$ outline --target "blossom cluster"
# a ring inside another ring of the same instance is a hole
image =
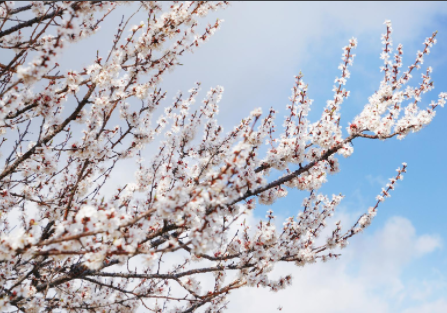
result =
[[[333,99],[329,100],[319,120],[312,123],[308,118],[312,103],[302,72],[296,76],[280,136],[275,135],[277,114],[273,107],[267,113],[257,108],[226,134],[217,119],[224,88],[219,86],[210,89],[202,101],[198,101],[201,87],[199,82],[186,93],[180,92],[166,105],[167,92],[160,87],[163,77],[179,65],[183,55],[200,47],[219,29],[222,19],[201,29],[199,19],[227,6],[228,2],[172,2],[144,1],[137,5],[136,13],[145,15],[146,21],[132,26],[132,15],[119,23],[108,52],[92,56],[93,62],[84,68],[63,70],[57,61],[70,45],[94,35],[105,21],[126,2],[93,1],[32,2],[16,8],[13,2],[1,2],[0,15],[5,20],[21,17],[21,23],[4,22],[0,27],[0,48],[13,51],[15,56],[0,66],[0,146],[3,153],[0,173],[0,310],[16,310],[28,312],[88,312],[102,310],[113,312],[135,312],[139,308],[157,312],[192,312],[203,307],[209,312],[221,312],[227,304],[227,295],[244,286],[264,287],[276,292],[291,285],[293,276],[275,277],[270,274],[278,263],[289,262],[301,266],[340,257],[339,249],[348,246],[348,239],[364,230],[377,213],[379,204],[388,196],[407,169],[405,163],[377,198],[377,202],[351,227],[344,231],[340,223],[327,227],[343,195],[327,196],[317,192],[330,176],[340,171],[337,154],[347,157],[353,153],[352,141],[361,138],[380,139],[401,138],[426,126],[434,118],[436,107],[445,105],[447,93],[440,93],[438,101],[421,108],[422,95],[432,89],[431,68],[424,72],[418,88],[408,86],[412,73],[419,68],[435,41],[436,33],[427,38],[413,65],[401,75],[403,47],[399,45],[392,62],[391,22],[386,22],[387,31],[383,38],[384,79],[363,110],[347,127],[347,136],[340,124],[342,103],[350,94],[344,87],[350,77],[357,40],[353,37],[343,49],[340,77],[335,79]],[[254,226],[245,220],[259,204],[270,205],[295,189],[309,193],[297,215],[287,218],[280,227],[272,210]],[[113,180],[116,169],[129,160],[135,161],[137,170],[133,181]],[[144,158],[150,144],[151,156]]]

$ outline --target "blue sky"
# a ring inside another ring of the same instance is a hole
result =
[[[438,110],[436,118],[427,128],[400,141],[395,139],[384,142],[364,139],[354,141],[354,154],[348,159],[341,158],[341,173],[331,177],[321,191],[326,194],[341,193],[346,196],[336,216],[347,227],[363,212],[375,202],[375,197],[402,162],[408,162],[408,172],[387,201],[380,205],[378,215],[365,233],[353,238],[340,260],[298,268],[291,266],[280,266],[276,274],[293,273],[294,286],[277,294],[258,289],[246,289],[230,297],[229,312],[274,312],[279,305],[283,307],[282,312],[381,312],[426,313],[447,312],[447,227],[447,205],[443,197],[447,192],[447,166],[445,161],[447,152],[447,108]],[[165,79],[164,88],[169,91],[168,100],[179,90],[186,91],[200,80],[203,92],[213,86],[222,85],[225,89],[218,119],[228,131],[257,106],[265,111],[272,106],[279,111],[277,122],[281,125],[295,76],[301,70],[309,87],[309,97],[315,100],[310,117],[315,122],[332,94],[333,79],[340,74],[338,68],[343,47],[353,35],[359,42],[353,67],[346,88],[351,91],[351,97],[343,103],[341,125],[346,126],[353,117],[360,112],[370,96],[378,87],[383,75],[380,71],[381,34],[385,31],[384,20],[389,19],[393,22],[393,35],[394,47],[401,42],[404,48],[404,68],[412,63],[425,38],[438,29],[438,43],[424,62],[423,69],[432,65],[435,89],[422,100],[426,105],[442,91],[447,91],[447,4],[443,2],[306,3],[269,2],[247,3],[234,3],[227,10],[217,12],[206,19],[211,21],[218,17],[226,20],[220,31],[194,54],[185,56],[183,64]],[[125,9],[115,13],[115,18],[96,35],[79,45],[70,46],[60,63],[77,70],[91,63],[98,48],[104,55],[108,50],[119,19],[130,12]],[[297,214],[304,194],[295,190],[271,207],[279,219]],[[116,182],[134,178],[127,167],[115,174]],[[269,207],[259,206],[253,219],[264,216]],[[419,84],[420,71],[413,75],[412,86]],[[140,21],[137,16],[132,22],[136,25]]]
[[[285,266],[277,270],[278,274],[293,272],[294,285],[288,290],[275,294],[257,289],[248,289],[238,295],[230,296],[230,312],[273,312],[280,304],[285,312],[295,312],[299,309],[305,312],[447,312],[447,271],[446,232],[447,208],[443,197],[447,189],[447,166],[444,160],[447,150],[447,112],[441,109],[429,127],[400,141],[395,139],[386,142],[365,140],[354,141],[354,153],[350,158],[341,160],[341,172],[330,179],[321,191],[328,194],[341,192],[346,196],[339,209],[338,217],[347,226],[374,203],[377,194],[402,162],[408,162],[408,173],[387,201],[381,205],[373,224],[364,234],[352,239],[339,261],[300,268]],[[352,96],[343,104],[341,125],[345,126],[365,105],[369,96],[377,89],[383,74],[379,71],[381,42],[380,36],[385,30],[384,19],[392,19],[394,46],[402,42],[404,49],[404,67],[414,61],[416,51],[422,48],[422,41],[438,29],[438,43],[425,60],[423,67],[432,66],[435,89],[423,99],[427,104],[442,91],[447,90],[447,27],[445,23],[447,10],[446,3],[236,3],[224,12],[217,12],[218,17],[226,19],[222,29],[196,53],[185,58],[184,66],[176,70],[165,82],[168,87],[186,90],[194,81],[201,80],[204,89],[219,84],[225,87],[219,119],[228,129],[255,107],[267,109],[272,106],[279,110],[278,122],[283,115],[295,75],[301,70],[309,87],[309,97],[315,99],[310,118],[316,120],[332,93],[333,80],[339,73],[338,67],[343,47],[353,35],[359,43],[347,88]],[[291,190],[288,197],[274,204],[273,208],[278,219],[298,213],[303,193]],[[263,216],[268,208],[260,205],[254,215]],[[412,86],[419,84],[420,71],[413,77]]]

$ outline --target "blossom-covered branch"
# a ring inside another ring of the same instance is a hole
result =
[[[163,77],[178,66],[183,55],[199,48],[221,27],[222,19],[201,28],[198,21],[210,12],[226,8],[228,2],[142,2],[135,4],[133,13],[116,21],[117,29],[110,41],[110,51],[89,56],[92,61],[88,67],[71,70],[56,62],[68,47],[96,34],[98,30],[125,2],[91,1],[33,1],[17,8],[13,2],[0,2],[0,48],[11,52],[8,60],[0,62],[0,141],[2,166],[0,172],[0,310],[32,312],[99,311],[134,312],[140,307],[153,312],[192,312],[203,307],[209,312],[220,312],[226,308],[228,294],[244,286],[266,287],[276,291],[291,285],[291,275],[274,279],[270,274],[277,263],[288,262],[301,266],[340,257],[339,249],[347,246],[348,239],[364,230],[376,215],[379,203],[385,199],[406,170],[406,163],[377,198],[377,202],[345,232],[339,222],[329,229],[329,238],[320,238],[343,195],[329,197],[318,192],[329,176],[339,171],[337,154],[347,157],[353,153],[353,140],[402,138],[428,125],[435,115],[436,108],[445,104],[447,93],[441,93],[437,102],[422,106],[422,95],[432,89],[431,68],[424,71],[418,88],[407,86],[435,42],[436,33],[425,40],[423,49],[406,72],[401,73],[403,48],[400,44],[392,61],[392,24],[386,20],[386,33],[383,38],[384,79],[363,109],[344,132],[341,125],[341,106],[350,93],[344,88],[350,76],[357,40],[352,38],[343,50],[339,76],[335,80],[334,93],[317,121],[307,119],[312,103],[302,72],[296,77],[280,136],[275,135],[276,110],[272,108],[265,114],[258,108],[226,134],[216,118],[224,89],[220,86],[210,89],[200,104],[196,104],[202,84],[198,83],[186,93],[180,91],[169,104],[166,100],[168,93],[160,87]],[[272,210],[254,226],[245,220],[258,204],[270,205],[293,189],[310,193],[297,217],[288,217],[278,230]],[[113,180],[117,168],[123,164],[123,160],[135,160],[135,181]],[[132,25],[135,16],[144,16],[145,22]],[[151,155],[144,159],[149,143]]]

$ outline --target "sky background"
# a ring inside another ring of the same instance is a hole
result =
[[[350,158],[341,160],[341,173],[331,177],[321,191],[329,194],[341,192],[346,196],[335,218],[343,220],[342,224],[348,226],[373,203],[375,197],[401,162],[408,162],[408,173],[390,198],[380,206],[378,215],[369,229],[365,233],[350,240],[350,244],[339,261],[297,268],[293,266],[281,266],[277,274],[293,273],[294,285],[287,290],[276,294],[249,288],[231,298],[230,312],[272,312],[280,305],[285,312],[447,312],[447,256],[445,247],[447,207],[443,198],[447,186],[445,156],[447,145],[447,113],[441,109],[432,124],[427,128],[400,141],[395,139],[386,142],[363,140],[354,141],[354,153]],[[206,67],[211,71],[221,73],[226,92],[222,105],[222,118],[230,121],[230,114],[246,113],[253,106],[284,108],[289,95],[293,75],[302,70],[309,85],[309,97],[315,99],[310,117],[316,119],[332,94],[333,79],[339,74],[337,67],[340,62],[341,50],[351,36],[357,37],[359,44],[347,88],[352,92],[350,98],[343,104],[341,125],[345,126],[362,109],[368,98],[377,88],[383,75],[378,69],[382,62],[379,58],[384,19],[392,19],[394,46],[402,42],[404,49],[404,66],[408,66],[426,37],[438,29],[438,43],[423,65],[434,67],[435,90],[424,99],[426,103],[436,98],[438,93],[447,89],[447,32],[446,21],[447,5],[442,3],[268,3],[238,3],[225,12],[223,30],[199,54],[223,41],[221,48],[207,54],[215,54],[219,50],[233,58],[224,58],[218,69],[211,65]],[[296,214],[302,195],[291,191],[288,197],[274,204],[273,209],[279,217]],[[420,73],[414,75],[412,85],[418,84]],[[249,35],[241,30],[252,27]],[[259,207],[257,213],[262,214],[263,207]]]
[[[380,205],[379,212],[372,225],[363,234],[353,237],[339,260],[300,267],[281,265],[275,271],[275,275],[293,274],[293,286],[278,293],[256,288],[245,288],[230,296],[229,312],[275,312],[280,305],[283,312],[379,312],[428,313],[447,312],[447,206],[444,197],[447,192],[447,166],[445,160],[447,149],[447,108],[438,110],[436,118],[427,128],[402,140],[393,139],[385,142],[360,139],[354,140],[354,154],[348,159],[341,159],[341,173],[329,177],[329,181],[320,191],[329,195],[343,193],[345,197],[333,221],[340,220],[348,228],[370,206],[374,205],[376,196],[402,162],[408,162],[408,172],[388,200]],[[225,20],[221,29],[204,45],[193,54],[187,55],[181,60],[183,64],[165,78],[163,86],[168,92],[168,99],[172,99],[178,90],[187,91],[199,80],[202,84],[202,96],[211,86],[222,85],[225,89],[218,119],[227,132],[255,108],[260,106],[265,112],[272,106],[278,110],[277,123],[281,125],[295,77],[301,69],[309,86],[308,96],[315,100],[310,115],[312,123],[319,118],[327,100],[332,98],[333,80],[341,74],[337,68],[341,61],[342,48],[353,35],[359,40],[350,78],[345,88],[351,91],[351,97],[343,103],[341,125],[345,126],[362,110],[370,95],[378,88],[383,75],[380,71],[381,35],[386,29],[382,22],[388,19],[392,20],[394,48],[399,42],[403,44],[405,68],[414,61],[417,50],[422,50],[422,41],[438,29],[437,42],[422,67],[432,66],[435,90],[423,97],[424,105],[436,99],[440,91],[447,91],[447,4],[442,2],[306,3],[272,2],[245,3],[232,3],[227,10],[214,13],[200,22],[202,26],[218,17]],[[99,33],[81,44],[70,46],[60,63],[78,71],[91,63],[98,49],[103,56],[107,53],[121,15],[130,16],[131,8],[122,8],[105,24]],[[279,224],[288,216],[295,216],[301,209],[301,202],[306,193],[290,189],[288,197],[278,201],[272,206]],[[134,179],[128,167],[121,167],[114,174],[115,183]],[[264,216],[269,207],[258,206],[252,221]],[[416,87],[420,80],[420,70],[413,75],[411,85]],[[140,23],[137,16],[130,24]]]
[[[341,159],[341,173],[331,177],[321,191],[327,194],[342,193],[345,197],[334,220],[340,219],[347,228],[375,202],[375,197],[402,162],[408,162],[408,172],[388,200],[380,205],[379,212],[372,225],[362,234],[351,239],[340,260],[297,268],[292,265],[281,265],[276,270],[278,275],[292,274],[294,278],[293,286],[278,293],[255,288],[247,288],[230,296],[229,312],[275,312],[280,305],[283,312],[413,312],[426,313],[447,312],[447,253],[445,246],[447,239],[447,206],[443,197],[446,192],[447,112],[441,109],[429,127],[400,141],[395,139],[386,142],[365,140],[354,141],[354,153],[349,159]],[[346,89],[351,91],[351,97],[343,103],[341,125],[347,126],[349,121],[362,110],[368,98],[378,87],[383,75],[380,71],[381,34],[385,31],[384,21],[389,18],[393,24],[394,48],[401,42],[404,48],[404,67],[414,62],[416,51],[422,49],[423,40],[438,29],[438,43],[424,62],[423,69],[432,65],[435,89],[422,101],[427,104],[441,92],[447,90],[447,3],[307,3],[265,2],[259,3],[234,3],[228,10],[215,14],[225,20],[220,31],[205,45],[195,53],[186,57],[183,65],[164,81],[171,90],[186,90],[195,81],[202,81],[203,91],[218,84],[226,87],[218,119],[228,130],[255,107],[261,107],[266,111],[272,106],[280,111],[277,117],[278,125],[284,115],[293,82],[293,76],[302,71],[309,86],[309,97],[315,99],[310,116],[312,121],[317,120],[328,99],[332,97],[333,80],[339,75],[338,67],[343,47],[353,35],[358,39],[359,45]],[[297,215],[304,193],[291,189],[288,196],[275,203],[272,207],[280,225],[284,217]],[[255,218],[263,216],[268,207],[258,206]],[[411,84],[417,87],[421,71],[415,74]]]

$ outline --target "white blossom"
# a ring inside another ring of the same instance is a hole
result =
[[[423,73],[418,87],[410,87],[408,83],[436,41],[436,33],[424,41],[422,51],[417,52],[415,63],[401,74],[403,47],[398,45],[392,57],[391,21],[387,21],[380,57],[383,61],[384,78],[361,112],[349,124],[346,135],[341,125],[341,106],[351,93],[344,87],[349,85],[357,40],[353,37],[342,50],[342,59],[333,92],[318,120],[310,122],[309,115],[313,101],[309,97],[314,91],[307,85],[301,72],[295,77],[285,115],[276,125],[277,111],[256,109],[227,132],[217,120],[224,91],[220,85],[201,92],[199,82],[185,94],[180,90],[169,104],[165,99],[172,94],[162,89],[162,79],[183,62],[183,55],[199,48],[221,27],[222,19],[202,28],[200,18],[226,7],[228,2],[187,2],[168,4],[146,0],[139,5],[150,18],[138,24],[117,21],[116,33],[107,52],[101,47],[95,55],[88,56],[85,68],[60,70],[57,62],[70,46],[93,35],[123,2],[47,2],[31,1],[31,5],[12,12],[13,2],[0,3],[0,18],[28,18],[29,33],[20,23],[2,38],[2,49],[11,49],[20,58],[12,58],[1,72],[0,135],[15,143],[9,146],[0,141],[5,165],[0,171],[0,310],[35,312],[103,309],[108,312],[137,312],[143,298],[157,298],[149,307],[153,312],[174,312],[193,311],[199,306],[208,312],[220,312],[227,302],[226,295],[245,285],[279,291],[291,285],[291,275],[276,278],[269,275],[275,267],[287,262],[300,266],[336,259],[338,249],[347,247],[349,239],[371,225],[380,205],[402,179],[407,167],[405,163],[379,194],[374,204],[349,228],[343,229],[339,222],[332,226],[330,220],[344,196],[320,194],[319,189],[340,171],[339,156],[349,157],[354,153],[353,142],[363,138],[387,140],[395,136],[401,138],[426,126],[433,120],[438,106],[444,107],[447,93],[443,93],[425,109],[421,104],[425,94],[433,89],[430,68]],[[280,214],[268,208],[266,217],[251,223],[253,210],[264,210],[258,204],[270,206],[281,198],[294,195],[299,190],[308,194],[297,214],[278,221]],[[129,161],[135,161],[137,169],[133,176],[129,175]],[[116,174],[118,186],[109,183]],[[214,285],[203,283],[208,275]]]

